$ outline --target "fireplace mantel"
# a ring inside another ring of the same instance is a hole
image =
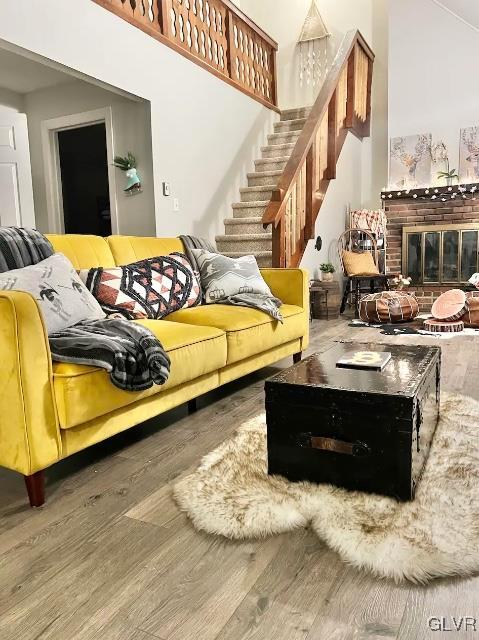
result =
[[[471,199],[479,197],[479,183],[467,183],[467,184],[444,186],[435,186],[425,187],[418,189],[408,189],[404,190],[394,189],[386,189],[381,192],[381,198],[386,205],[389,201],[403,200],[434,201],[438,199],[442,201],[443,197],[447,201],[453,199]]]

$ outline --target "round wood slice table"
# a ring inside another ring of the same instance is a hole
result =
[[[466,294],[464,291],[457,289],[453,289],[442,294],[434,303],[431,310],[431,314],[436,320],[449,321],[460,320],[467,310],[466,301]]]
[[[423,326],[424,330],[432,332],[456,333],[464,331],[464,322],[460,321],[444,321],[433,319],[429,319],[424,321]]]

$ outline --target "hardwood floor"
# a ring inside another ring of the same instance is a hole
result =
[[[428,617],[445,617],[449,628],[451,616],[476,616],[477,631],[447,633],[452,638],[479,638],[479,578],[440,580],[426,587],[399,585],[375,578],[346,565],[308,530],[255,542],[234,542],[197,533],[171,500],[169,482],[194,468],[201,457],[229,436],[244,420],[258,412],[262,405],[264,379],[292,362],[287,360],[198,399],[198,411],[190,416],[184,406],[59,464],[47,472],[47,505],[39,510],[28,509],[22,477],[4,470],[0,472],[0,639],[5,640],[374,640],[382,639],[417,640],[444,636],[428,629]],[[479,336],[443,340],[443,389],[478,396]],[[327,349],[334,339],[409,342],[410,338],[387,338],[376,330],[351,328],[342,320],[313,323],[310,352]]]

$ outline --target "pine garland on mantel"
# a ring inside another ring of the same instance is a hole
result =
[[[449,200],[476,200],[479,195],[479,183],[469,183],[456,185],[427,187],[418,189],[397,190],[383,189],[381,193],[381,198],[383,202],[387,202],[391,200],[406,199],[438,201],[445,202]]]

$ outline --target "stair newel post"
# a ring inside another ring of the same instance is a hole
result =
[[[273,267],[280,268],[286,267],[285,240],[285,219],[283,214],[276,225],[273,222],[272,239],[272,263]]]
[[[346,128],[352,129],[355,124],[355,104],[356,82],[356,46],[354,46],[349,57],[348,61],[347,84],[347,95],[346,116],[346,120],[345,124]]]
[[[337,90],[335,90],[331,98],[328,108],[328,134],[327,157],[327,167],[324,174],[324,178],[328,180],[332,180],[336,178],[337,150]]]
[[[171,36],[171,28],[170,17],[172,6],[172,0],[158,0],[158,20],[160,24],[162,33],[165,37],[170,38]]]
[[[319,182],[317,172],[317,145],[315,140],[311,145],[306,160],[306,199],[305,222],[304,236],[306,241],[314,238],[315,228],[315,213],[318,185]]]

